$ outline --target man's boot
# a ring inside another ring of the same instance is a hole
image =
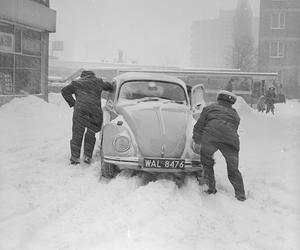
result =
[[[91,162],[91,157],[85,156],[84,157],[84,161],[86,164],[90,164]]]
[[[73,156],[71,156],[70,160],[70,164],[75,165],[80,164],[80,159]]]
[[[204,192],[208,194],[213,194],[217,193],[217,190],[215,189],[209,189]]]
[[[243,194],[236,194],[235,196],[237,200],[241,201],[245,201],[246,200],[246,196]]]

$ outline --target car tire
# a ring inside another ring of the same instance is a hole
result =
[[[103,136],[101,132],[101,135],[100,153],[101,161],[101,169],[100,180],[101,178],[101,177],[108,178],[106,179],[111,179],[117,176],[117,175],[120,171],[116,165],[110,163],[104,162],[104,158],[102,146],[103,140]]]
[[[113,164],[107,163],[103,161],[101,161],[101,176],[107,178],[107,179],[111,179],[115,177],[116,177],[116,176],[119,172],[117,166]]]

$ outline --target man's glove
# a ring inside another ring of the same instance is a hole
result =
[[[192,148],[195,153],[200,154],[201,146],[202,145],[195,143],[193,140],[192,144]]]

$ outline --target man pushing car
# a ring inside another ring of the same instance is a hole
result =
[[[81,147],[83,138],[84,136],[84,162],[90,164],[96,140],[95,134],[101,130],[103,119],[103,114],[101,104],[101,95],[102,91],[113,91],[112,85],[108,82],[96,77],[93,71],[84,70],[81,74],[80,79],[72,81],[69,85],[65,86],[61,91],[62,95],[70,107],[74,107],[73,114],[72,137],[70,143],[71,153],[70,164],[80,164],[80,159]],[[73,94],[75,95],[76,99],[74,99]]]
[[[238,167],[239,163],[239,151],[240,147],[239,136],[237,132],[240,121],[240,117],[236,111],[232,106],[236,101],[237,99],[236,95],[228,91],[222,90],[217,94],[217,103],[204,107],[199,119],[196,123],[193,130],[193,139],[196,144],[201,144],[200,153],[201,159],[204,169],[204,174],[208,184],[208,189],[206,192],[209,194],[217,193],[214,172],[214,163],[213,154],[219,149],[226,160],[228,177],[235,191],[235,196],[238,200],[243,201],[246,199],[244,188],[243,179]]]

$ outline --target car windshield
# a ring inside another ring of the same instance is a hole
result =
[[[186,94],[182,86],[178,84],[174,83],[154,81],[130,81],[126,82],[121,86],[119,96],[119,101],[126,100],[150,101],[160,100],[158,98],[169,100],[183,104],[187,104]]]

